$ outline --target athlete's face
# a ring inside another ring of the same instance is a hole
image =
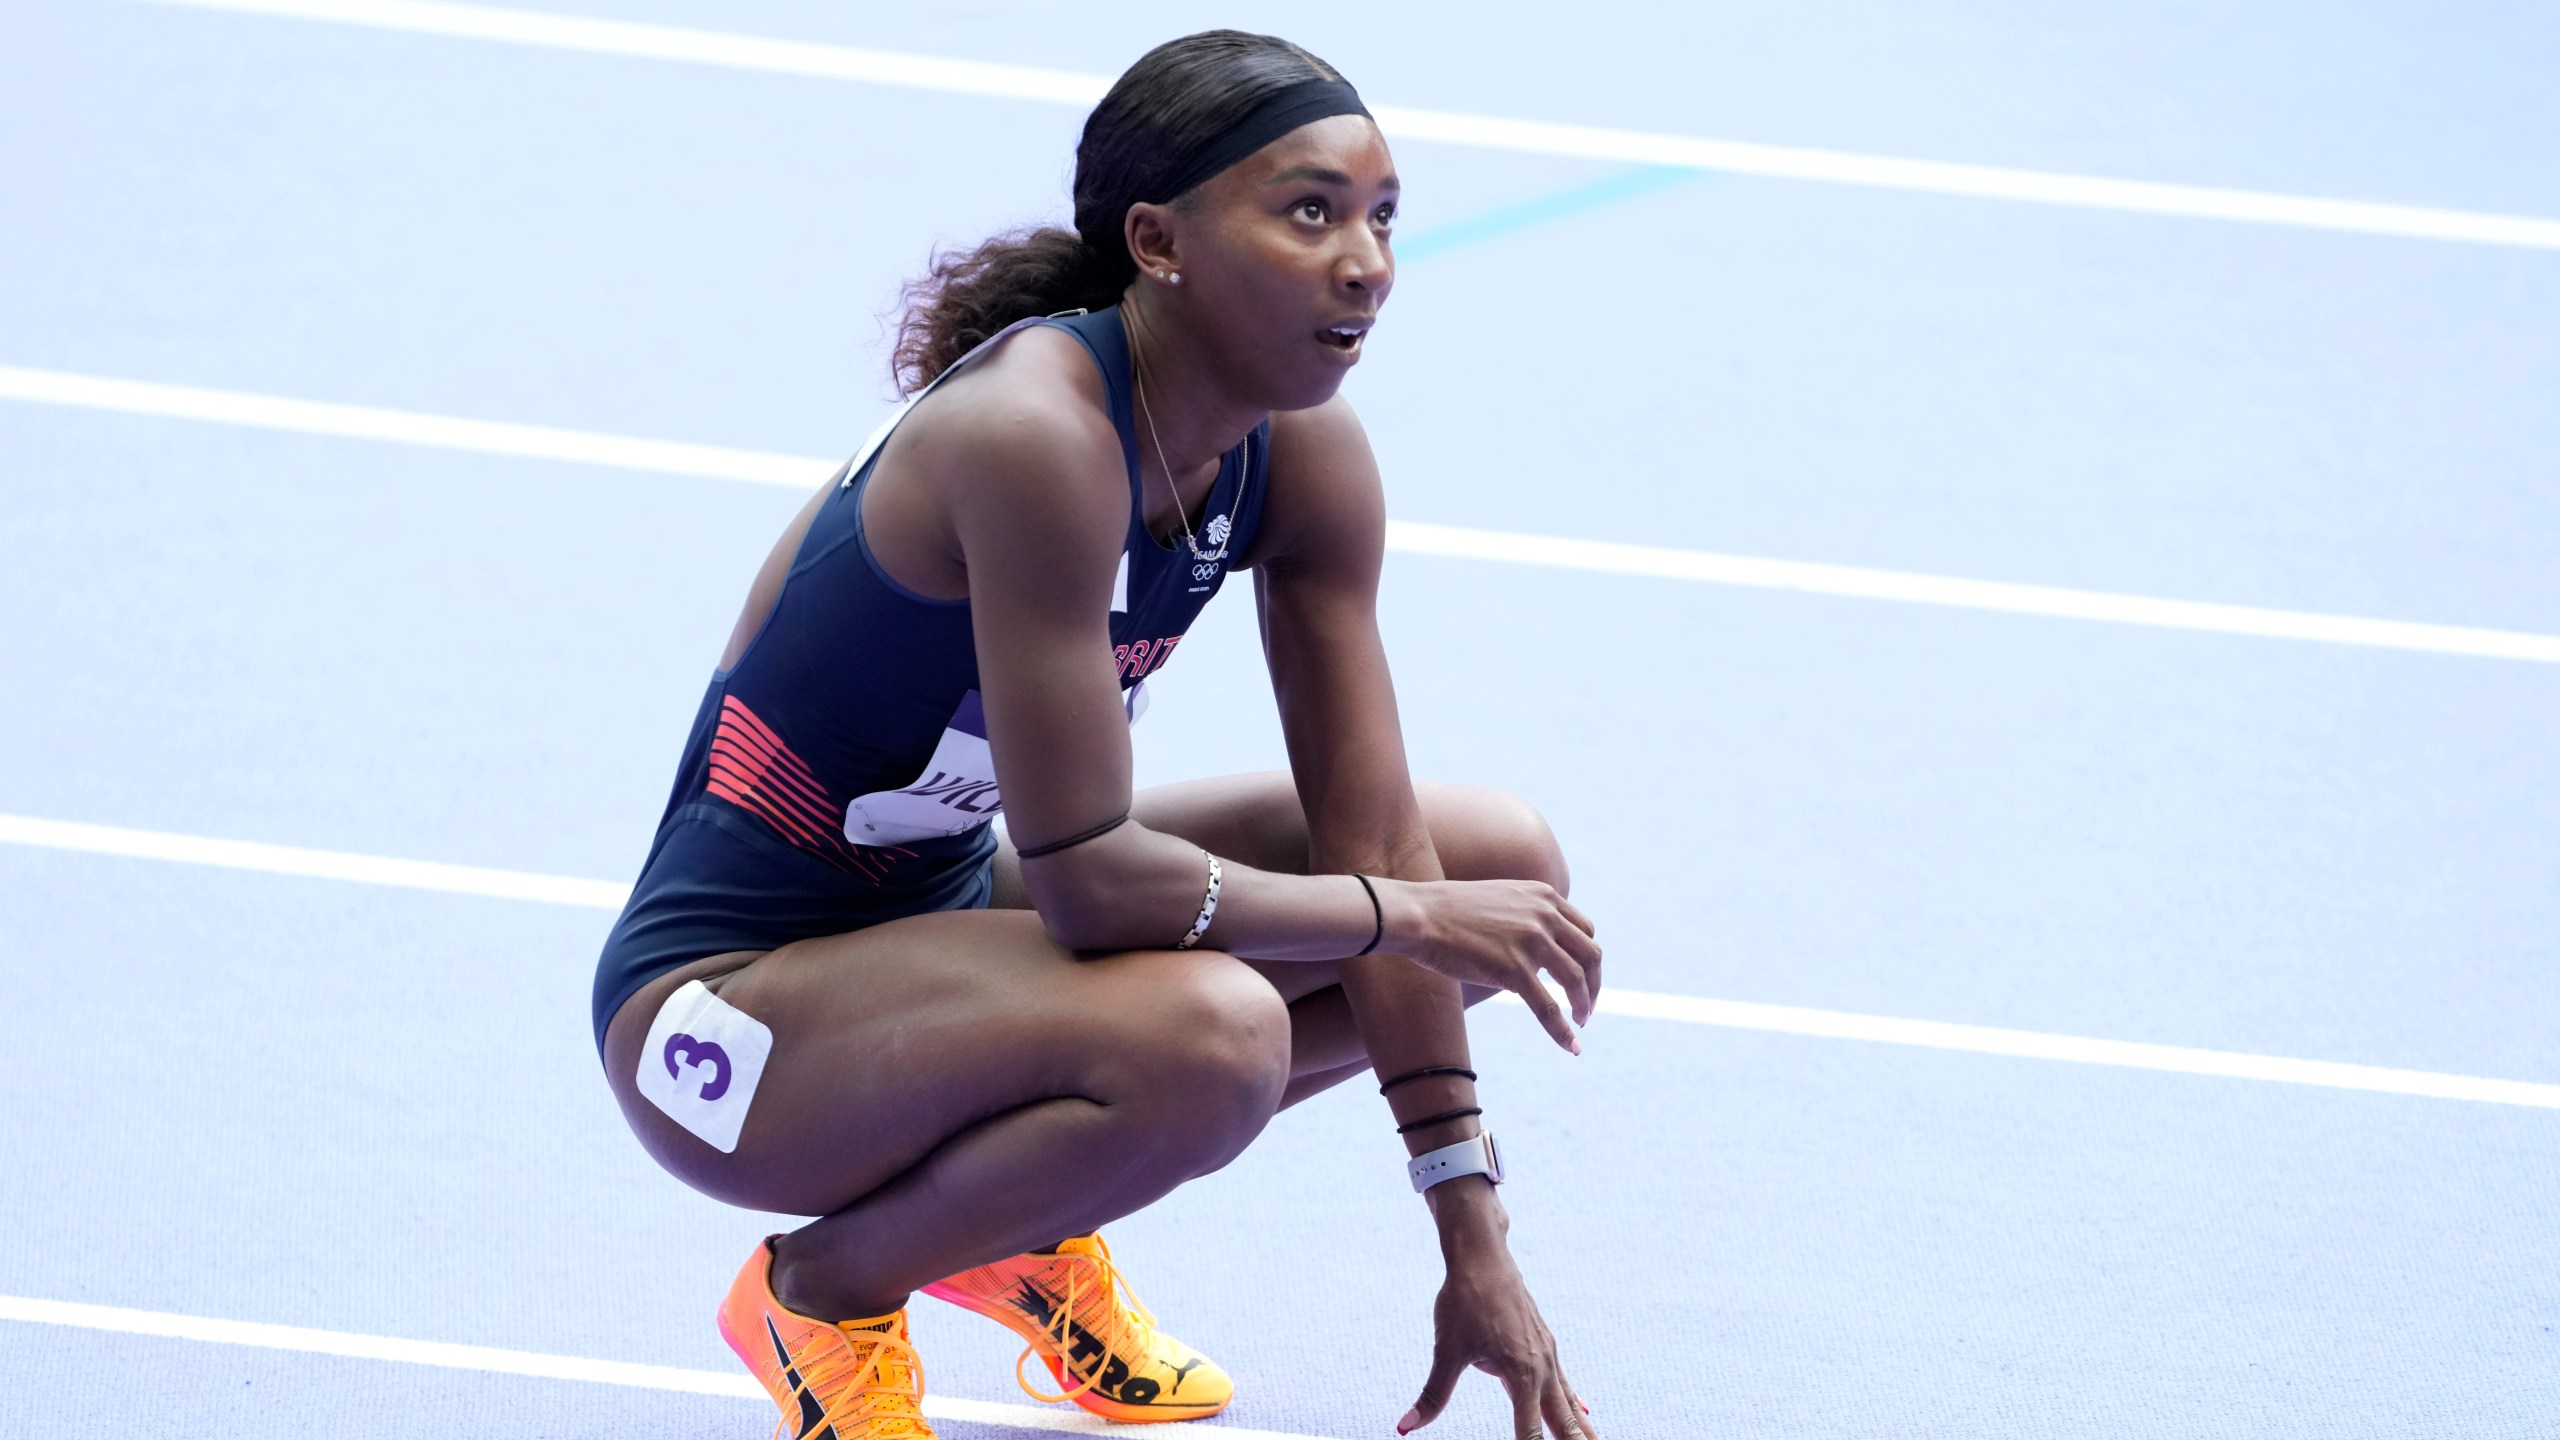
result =
[[[1181,204],[1176,224],[1184,304],[1194,307],[1232,373],[1250,384],[1272,410],[1303,409],[1329,400],[1359,355],[1395,279],[1390,237],[1400,190],[1388,148],[1372,120],[1348,114],[1317,121],[1289,133],[1203,184]]]

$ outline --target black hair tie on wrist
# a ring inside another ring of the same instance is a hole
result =
[[[1383,909],[1370,878],[1354,871],[1354,878],[1360,881],[1373,907],[1374,927],[1372,939],[1353,958],[1373,953],[1383,938]]]
[[[1480,1116],[1483,1112],[1481,1107],[1468,1107],[1450,1111],[1401,1125],[1396,1130],[1399,1135],[1448,1121],[1474,1116]]]
[[[1100,837],[1127,822],[1130,816],[1126,812],[1102,824],[1064,839],[1039,846],[1019,849],[1018,857],[1025,860],[1054,854]]]
[[[1412,1081],[1436,1075],[1459,1075],[1472,1082],[1478,1079],[1477,1073],[1466,1067],[1441,1065],[1423,1067],[1405,1073],[1381,1083],[1378,1088],[1382,1096],[1397,1087]]]

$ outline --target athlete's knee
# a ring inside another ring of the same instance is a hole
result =
[[[1257,1123],[1267,1117],[1289,1075],[1291,1022],[1287,1006],[1269,982],[1234,958],[1220,954],[1199,956],[1180,990],[1182,1014],[1174,1047],[1180,1065],[1192,1079],[1213,1087]]]
[[[1223,1164],[1261,1129],[1276,1109],[1290,1070],[1290,1021],[1287,1008],[1271,985],[1248,967],[1219,953],[1171,957],[1146,988],[1151,1012],[1141,1055],[1135,1057],[1144,1107],[1183,1129],[1205,1150],[1220,1151],[1213,1164]]]
[[[1499,788],[1465,786],[1456,806],[1465,832],[1441,848],[1444,865],[1455,862],[1451,878],[1533,880],[1543,882],[1562,894],[1570,893],[1570,873],[1561,845],[1541,811],[1527,799]]]

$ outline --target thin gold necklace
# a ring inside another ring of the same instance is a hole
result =
[[[1132,357],[1132,379],[1138,407],[1146,419],[1150,435],[1169,489],[1175,501],[1181,538],[1195,560],[1202,563],[1218,563],[1225,559],[1234,534],[1234,521],[1249,481],[1250,445],[1246,448],[1244,464],[1229,511],[1225,516],[1212,518],[1208,526],[1217,547],[1215,553],[1203,553],[1188,521],[1187,511],[1174,480],[1143,386],[1143,360],[1132,337],[1130,345]]]

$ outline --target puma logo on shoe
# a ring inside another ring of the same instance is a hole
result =
[[[791,1388],[800,1410],[801,1425],[796,1434],[797,1440],[838,1440],[827,1416],[823,1404],[806,1386],[769,1314],[765,1319],[766,1328],[783,1376]]]

